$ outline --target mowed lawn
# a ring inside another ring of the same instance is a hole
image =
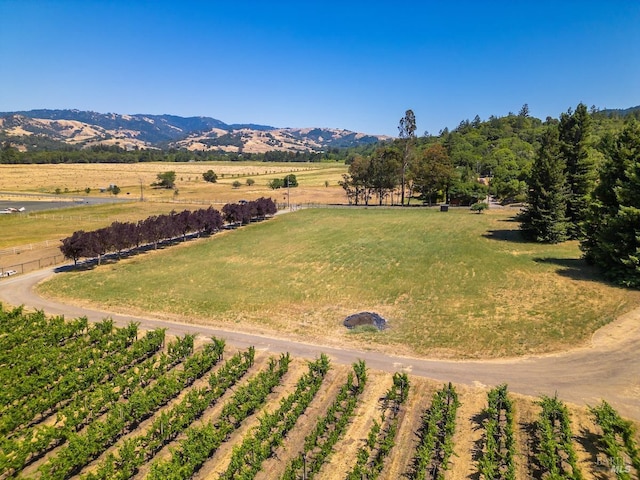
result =
[[[556,351],[584,344],[596,329],[640,304],[640,292],[617,288],[600,281],[595,271],[581,261],[577,242],[551,246],[522,242],[511,210],[493,210],[483,215],[456,208],[446,213],[424,208],[388,209],[323,208],[297,211],[239,229],[98,267],[88,272],[64,273],[40,286],[42,293],[77,299],[117,311],[148,312],[185,321],[265,333],[333,345],[347,345],[429,357],[459,358],[512,356]],[[350,333],[341,325],[345,316],[361,311],[374,311],[389,319],[387,331]]]

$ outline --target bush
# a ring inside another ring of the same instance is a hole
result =
[[[217,181],[217,176],[213,170],[208,170],[208,171],[202,174],[204,180],[211,183],[216,183]]]
[[[283,187],[283,180],[278,178],[277,178],[268,182],[268,184],[269,188],[274,189],[278,189]]]
[[[470,208],[471,210],[476,212],[480,214],[481,213],[486,209],[488,208],[488,204],[485,202],[480,202],[473,204]]]
[[[175,171],[169,171],[157,174],[157,182],[153,183],[152,186],[157,187],[169,189],[173,189],[175,185],[176,175]]]

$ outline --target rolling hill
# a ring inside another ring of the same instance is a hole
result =
[[[125,149],[146,148],[182,148],[190,150],[259,153],[271,151],[318,152],[331,148],[338,148],[375,143],[390,137],[359,133],[341,129],[321,128],[277,128],[269,126],[252,124],[227,124],[211,117],[183,117],[172,115],[131,115],[74,110],[32,110],[0,113],[0,141],[7,142],[23,151],[41,148],[85,148],[96,145],[117,145]]]

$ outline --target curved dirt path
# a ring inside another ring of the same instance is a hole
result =
[[[10,305],[24,305],[31,308],[44,310],[48,315],[63,315],[69,318],[85,317],[94,322],[110,316],[117,325],[125,325],[131,321],[140,322],[142,328],[164,327],[172,334],[181,335],[188,332],[225,338],[228,343],[242,348],[253,345],[258,349],[276,352],[289,352],[296,357],[313,358],[324,352],[336,362],[346,365],[363,358],[369,368],[391,372],[403,370],[411,374],[443,381],[473,385],[495,385],[506,382],[512,391],[532,396],[557,394],[564,400],[581,405],[593,405],[604,398],[625,416],[640,421],[640,309],[630,312],[595,333],[589,346],[562,353],[535,357],[502,360],[446,361],[403,357],[380,353],[336,348],[192,324],[186,324],[153,318],[118,314],[59,303],[39,296],[34,291],[35,284],[56,273],[52,268],[0,280],[0,301]]]

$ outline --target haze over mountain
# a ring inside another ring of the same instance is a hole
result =
[[[48,110],[44,109],[0,113],[0,141],[7,142],[21,150],[41,148],[44,143],[49,148],[60,148],[67,147],[84,148],[99,144],[119,146],[126,149],[145,148],[184,148],[189,150],[262,153],[269,151],[303,151],[318,152],[330,148],[338,148],[375,143],[390,137],[371,135],[341,129],[321,128],[278,128],[264,125],[248,124],[228,124],[211,117],[183,117],[172,115],[162,115],[102,113],[67,109],[63,110]]]

